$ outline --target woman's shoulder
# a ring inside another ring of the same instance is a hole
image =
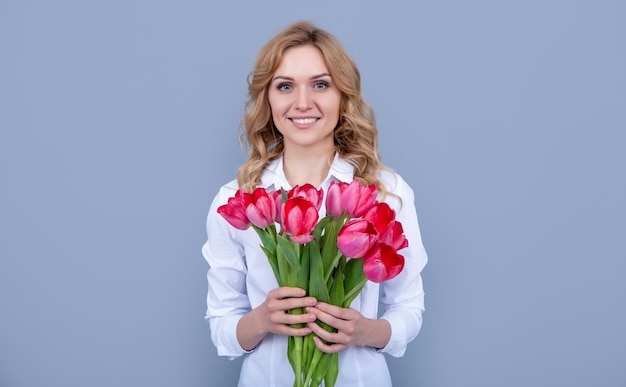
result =
[[[222,185],[218,190],[218,191],[214,197],[213,201],[214,205],[218,205],[225,204],[228,200],[228,198],[233,197],[239,188],[237,180],[234,179]]]
[[[383,185],[387,191],[393,193],[397,195],[401,195],[407,191],[412,191],[412,190],[408,183],[404,180],[402,176],[389,167],[383,167],[378,174],[378,179]]]
[[[412,189],[402,176],[390,168],[384,166],[379,172],[377,177],[384,187],[387,193],[384,196],[384,201],[397,211],[401,210],[406,203],[412,203],[414,200],[414,193]]]

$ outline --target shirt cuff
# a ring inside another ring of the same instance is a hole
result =
[[[236,330],[239,320],[244,316],[238,315],[233,315],[233,316],[209,318],[209,321],[211,326],[212,340],[217,349],[218,355],[221,356],[226,356],[231,360],[241,356],[245,353],[250,353],[257,349],[256,348],[250,351],[245,351],[241,346],[237,338]]]
[[[389,315],[382,317],[389,322],[391,327],[391,333],[389,341],[386,346],[380,349],[373,349],[377,352],[381,352],[386,353],[394,357],[400,357],[404,355],[407,345],[406,334],[406,328],[404,320],[398,316]]]

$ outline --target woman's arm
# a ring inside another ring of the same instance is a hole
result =
[[[421,273],[427,262],[427,256],[422,241],[415,204],[414,192],[400,176],[396,175],[387,184],[395,188],[391,191],[395,193],[402,199],[402,204],[393,198],[388,201],[396,211],[396,219],[402,223],[404,231],[409,243],[408,248],[398,251],[405,259],[405,265],[403,270],[395,279],[381,283],[382,291],[380,301],[384,308],[381,318],[387,320],[392,328],[390,340],[381,351],[395,357],[401,357],[406,350],[407,344],[415,338],[421,329],[422,321],[422,314],[424,310],[424,294]]]
[[[306,309],[316,315],[319,320],[337,329],[336,333],[327,332],[315,323],[310,323],[309,326],[315,334],[330,344],[326,344],[317,337],[315,340],[317,347],[324,352],[330,353],[340,351],[352,345],[370,346],[397,357],[403,355],[409,342],[415,338],[421,327],[422,315],[424,308],[424,296],[420,272],[428,260],[422,244],[412,190],[400,177],[387,175],[387,185],[395,188],[389,191],[396,193],[403,203],[396,198],[390,198],[389,203],[396,211],[396,219],[402,223],[410,247],[399,252],[405,257],[405,265],[403,271],[395,278],[381,284],[382,294],[380,301],[385,307],[384,313],[380,319],[370,319],[365,317],[357,310],[319,303],[313,308]]]
[[[302,289],[290,287],[280,287],[270,291],[265,302],[240,319],[237,326],[237,338],[242,348],[247,351],[253,350],[263,339],[269,333],[282,334],[292,336],[304,336],[312,332],[307,326],[300,328],[294,328],[289,324],[305,324],[316,319],[315,315],[311,313],[307,314],[288,314],[287,311],[291,309],[301,308],[316,305],[316,299],[312,297],[304,297],[305,293]]]
[[[265,302],[252,310],[246,284],[248,270],[245,259],[245,252],[241,242],[241,231],[230,226],[217,212],[217,208],[231,197],[237,189],[224,186],[212,203],[207,220],[207,240],[203,247],[202,252],[210,267],[208,272],[207,319],[211,325],[211,338],[220,355],[233,358],[253,349],[259,344],[268,333],[273,333],[300,336],[310,333],[310,329],[306,326],[302,328],[292,328],[289,324],[304,323],[315,319],[314,315],[300,314],[302,315],[286,314],[291,309],[315,305],[316,301],[313,297],[304,297],[304,291],[296,288],[277,288],[269,292]],[[234,182],[230,184],[236,186]]]

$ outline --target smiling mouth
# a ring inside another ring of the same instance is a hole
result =
[[[311,124],[317,121],[319,119],[317,118],[290,118],[294,123],[302,125],[306,125]]]

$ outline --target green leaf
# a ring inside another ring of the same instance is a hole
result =
[[[256,226],[252,225],[252,226],[256,232],[260,239],[262,244],[272,255],[276,255],[276,246],[275,229],[269,229],[274,227],[273,225],[269,226],[268,229],[261,229]]]
[[[330,304],[338,306],[342,306],[344,301],[344,283],[341,270],[335,270],[334,281],[330,293]]]
[[[298,274],[297,282],[297,286],[302,289],[308,292],[309,285],[310,263],[310,248],[311,248],[310,244],[306,244],[301,251],[300,264],[300,270]]]
[[[330,299],[328,289],[324,280],[323,264],[318,245],[314,240],[310,244],[310,271],[309,294],[314,297],[319,301],[328,303]]]
[[[345,293],[343,307],[348,307],[351,303],[358,295],[367,281],[367,278],[363,272],[363,259],[350,259],[346,261],[345,270],[344,289]]]
[[[338,253],[337,240],[337,236],[338,228],[337,221],[333,220],[328,225],[325,229],[323,240],[322,253],[322,259],[324,263],[324,272],[326,275],[326,280],[330,276],[330,272],[336,262],[335,258]]]
[[[285,236],[279,234],[277,237],[278,246],[278,250],[286,260],[294,271],[298,272],[300,268],[299,261],[299,255],[296,250],[294,243]]]
[[[328,370],[330,365],[331,355],[326,353],[322,353],[322,355],[320,359],[314,374],[311,386],[319,386],[324,378]]]
[[[331,359],[330,358],[328,369],[326,374],[324,378],[324,387],[334,387],[337,379],[339,370],[338,363],[338,357],[339,353],[336,352],[330,355]]]
[[[293,270],[287,262],[280,248],[277,252],[277,256],[276,258],[279,275],[279,281],[280,286],[288,286],[293,285],[289,282],[292,275],[290,275]]]
[[[326,216],[320,220],[316,225],[312,233],[317,241],[319,242],[323,233],[325,228],[326,228],[328,223],[332,221],[333,217],[330,216]]]
[[[280,272],[278,264],[276,255],[268,251],[265,247],[261,245],[261,248],[267,257],[276,279],[279,285],[280,286],[284,286],[281,279]]]

